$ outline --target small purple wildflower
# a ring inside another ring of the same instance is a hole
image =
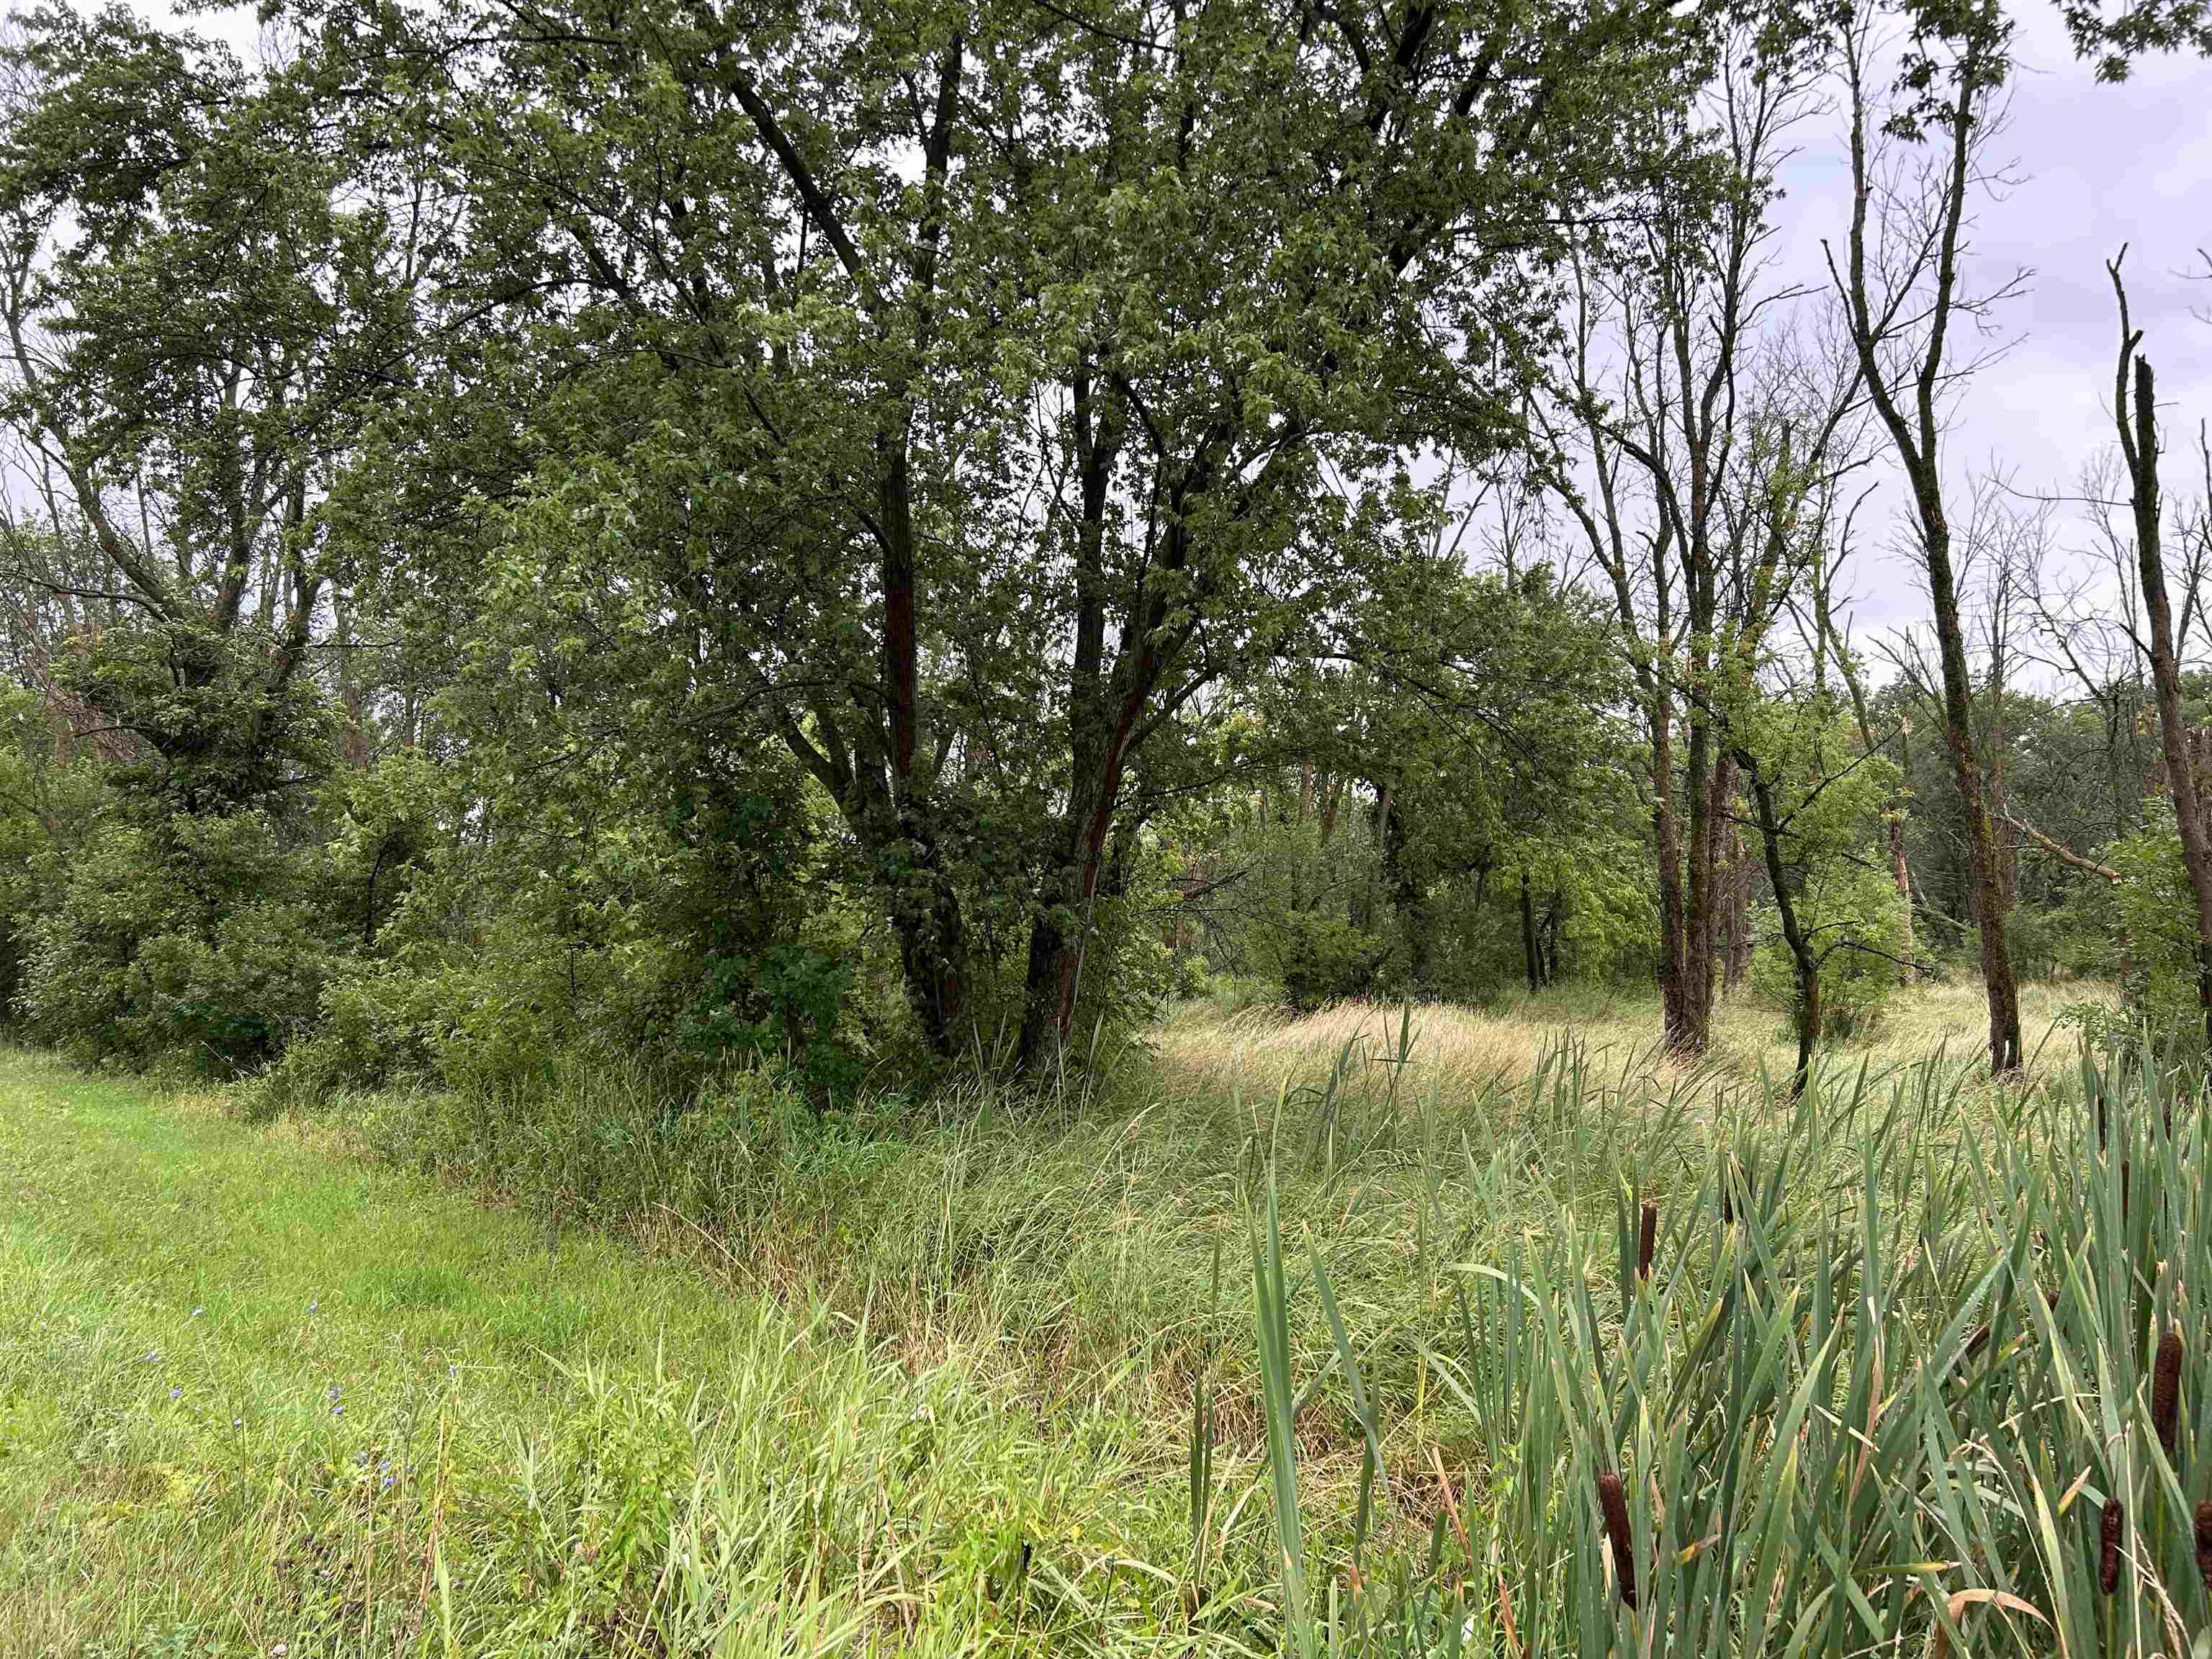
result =
[[[181,1395],[180,1387],[173,1386],[170,1389],[168,1397],[173,1401],[179,1400]]]

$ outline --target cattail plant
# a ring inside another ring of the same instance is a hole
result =
[[[2152,1422],[2160,1443],[2170,1463],[2175,1460],[2178,1439],[2181,1374],[2184,1358],[2184,1343],[2179,1332],[2169,1327],[2160,1339],[2153,1370]]]
[[[1621,1477],[1613,1471],[1604,1471],[1597,1476],[1596,1489],[1622,1603],[1633,1610],[1638,1605],[1637,1578],[1632,1550],[1632,1536]],[[1652,1207],[1645,1206],[1647,1237]]]
[[[1962,1362],[1972,1362],[1989,1341],[1991,1334],[1991,1327],[1986,1322],[1976,1328],[1965,1343],[1962,1352]]]
[[[1462,1375],[1482,1382],[1468,1402],[1471,1452],[1510,1476],[1477,1531],[1474,1508],[1449,1565],[1437,1521],[1427,1571],[1366,1541],[1367,1459],[1346,1561],[1320,1560],[1297,1542],[1295,1336],[1337,1349],[1335,1389],[1369,1438],[1394,1401],[1425,1410],[1426,1372],[1379,1345],[1371,1361],[1351,1339],[1315,1252],[1313,1319],[1291,1325],[1273,1212],[1258,1212],[1261,1357],[1283,1559],[1281,1647],[1304,1659],[1370,1659],[1436,1650],[1433,1632],[1462,1632],[1466,1650],[1521,1656],[1603,1650],[1634,1626],[1659,1650],[1779,1652],[1855,1551],[1869,1559],[1973,1559],[1993,1540],[2021,1540],[2005,1567],[2051,1624],[2048,1650],[2084,1655],[2129,1650],[2149,1608],[2202,1618],[2208,1602],[2187,1599],[2191,1554],[2212,1599],[2212,1488],[2142,1478],[2145,1443],[2111,1446],[2107,1423],[2143,1424],[2172,1459],[2187,1438],[2188,1287],[2212,1276],[2212,1135],[2160,1144],[2152,1085],[2120,1069],[2103,1079],[2087,1060],[2081,1091],[2039,1086],[1999,1110],[1941,1067],[1893,1081],[1887,1104],[1830,1084],[1793,1110],[1777,1090],[1764,1101],[1763,1181],[1724,1146],[1700,1149],[1708,1185],[1674,1224],[1667,1309],[1655,1305],[1658,1179],[1690,1131],[1670,1124],[1590,1167],[1619,1114],[1619,1096],[1564,1097],[1553,1115],[1571,1133],[1557,1167],[1588,1172],[1586,1212],[1571,1222],[1468,1245],[1465,1290],[1443,1310]],[[1504,1212],[1520,1159],[1482,1153],[1430,1176],[1431,1205],[1441,1218],[1448,1172],[1475,1216]],[[2151,1202],[2125,1231],[2113,1227],[2137,1145],[2155,1148]],[[1916,1649],[1947,1624],[1940,1604],[1899,1592],[1895,1632]],[[1971,1134],[1984,1153],[1986,1182],[1968,1188],[1945,1175],[1956,1131]],[[1559,1471],[1592,1480],[1597,1513],[1559,1503]],[[2021,1601],[1994,1591],[1954,1605],[1956,1624]],[[2105,1106],[2110,1146],[2096,1152],[2083,1098]],[[2066,1485],[2086,1468],[2106,1492],[2069,1501]],[[1925,1505],[1874,1502],[1882,1487],[1930,1496]],[[1988,1457],[1951,1458],[1959,1443],[1990,1448]],[[1808,1201],[1783,1202],[1784,1174]],[[1932,1282],[1926,1261],[1960,1264]],[[1739,1367],[1736,1352],[1774,1358]]]

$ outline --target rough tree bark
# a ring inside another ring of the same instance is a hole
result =
[[[2119,272],[2125,248],[2108,266],[2118,304],[2121,338],[2114,392],[2114,417],[2130,485],[2130,501],[2143,600],[2148,625],[2147,638],[2169,789],[2197,915],[2199,998],[2208,1043],[2212,1042],[2212,854],[2182,706],[2174,623],[2164,566],[2154,374],[2150,364],[2140,356],[2141,332],[2131,329],[2126,292]],[[2132,410],[2129,400],[2130,366],[2133,369]]]
[[[1832,271],[1844,303],[1849,329],[1869,395],[1908,478],[1932,600],[1939,650],[1947,750],[1966,813],[1969,869],[1988,1010],[1988,1048],[1994,1073],[2014,1073],[2024,1062],[2018,991],[2010,955],[1997,844],[1972,740],[1973,702],[1940,464],[1939,392],[1946,379],[1946,340],[1955,314],[1967,305],[1958,290],[1966,191],[1975,174],[1976,139],[2002,75],[2002,34],[1991,35],[1970,19],[1939,125],[1948,147],[1929,235],[1914,238],[1918,250],[1905,283],[1926,276],[1931,283],[1921,306],[1906,306],[1902,290],[1875,297],[1869,271],[1868,216],[1878,187],[1869,155],[1864,38],[1851,34],[1845,56],[1850,93],[1850,147],[1853,189],[1846,270]],[[1905,343],[1900,317],[1925,319],[1908,386],[1893,380],[1893,351]]]

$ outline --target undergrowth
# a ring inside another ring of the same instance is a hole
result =
[[[187,1630],[198,1652],[328,1652],[1186,1651],[1563,1652],[2182,1651],[2212,1617],[2196,1548],[2205,1409],[2202,1082],[2137,1045],[2045,1056],[2030,1079],[1994,1090],[1965,1057],[1839,1054],[1794,1106],[1741,1051],[1697,1067],[1521,1022],[1527,1065],[1419,1010],[1368,1015],[1326,1044],[1243,1013],[1237,1039],[1281,1061],[1212,1087],[1216,1024],[1170,1030],[1155,1057],[1043,1100],[983,1086],[825,1115],[750,1077],[672,1111],[644,1079],[580,1072],[533,1097],[392,1095],[250,1128],[111,1090],[135,1137],[182,1133],[282,1167],[270,1197],[386,1282],[349,1340],[424,1358],[370,1440],[356,1445],[293,1336],[260,1343],[246,1370],[288,1402],[228,1450],[217,1406],[187,1426],[131,1355],[162,1345],[185,1294],[123,1248],[112,1145],[76,1147],[76,1196],[10,1233],[8,1394],[17,1446],[5,1632],[95,1632],[117,1653]],[[475,1277],[510,1261],[522,1296],[564,1311],[519,1358]],[[246,1279],[284,1275],[284,1244],[247,1229],[198,1240]],[[105,1517],[58,1495],[61,1464],[131,1492]],[[375,1224],[330,1203],[330,1181],[379,1182]],[[36,1552],[76,1564],[76,1592],[26,1589]],[[2152,1373],[2170,1332],[2182,1343],[2171,1410]],[[166,1193],[194,1164],[163,1159],[133,1177]],[[8,1149],[20,1182],[41,1158],[27,1127]],[[393,1237],[394,1217],[445,1217],[431,1235]],[[128,1577],[108,1550],[139,1539]],[[580,1272],[581,1303],[547,1294]]]

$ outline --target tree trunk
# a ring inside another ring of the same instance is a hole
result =
[[[1966,813],[1969,866],[1989,1014],[1989,1049],[1993,1073],[2017,1071],[2023,1060],[2017,987],[2009,955],[1998,854],[1972,741],[1972,697],[1951,553],[1951,533],[1942,494],[1940,399],[1948,332],[1960,303],[1957,289],[1966,204],[1988,105],[2002,82],[2003,32],[1978,11],[1957,16],[1962,58],[1952,75],[1941,132],[1947,153],[1943,170],[1931,173],[1928,195],[1918,205],[1931,210],[1932,235],[1916,223],[1916,254],[1902,281],[1906,289],[1926,276],[1930,283],[1914,311],[1925,320],[1925,338],[1914,342],[1909,406],[1899,399],[1898,362],[1884,354],[1895,343],[1901,296],[1893,291],[1877,307],[1869,277],[1867,217],[1879,192],[1869,149],[1866,42],[1846,25],[1844,58],[1850,96],[1850,148],[1853,190],[1846,279],[1839,280],[1863,383],[1909,478],[1934,608],[1941,665],[1947,750]],[[1885,211],[1910,215],[1911,205],[1884,195]]]
[[[1041,894],[1031,928],[1024,979],[1024,1012],[1016,1059],[1024,1070],[1034,1070],[1050,1063],[1070,1036],[1079,993],[1084,951],[1093,920],[1115,799],[1120,792],[1120,769],[1111,769],[1111,776],[1095,775],[1073,802],[1061,851]]]
[[[1541,962],[1532,896],[1527,872],[1522,870],[1519,882],[1519,906],[1524,955],[1524,964],[1528,989],[1533,996],[1542,986]]]
[[[1901,984],[1909,988],[1915,981],[1917,961],[1913,890],[1906,850],[1905,823],[1911,775],[1910,745],[1911,729],[1910,719],[1900,715],[1899,738],[1900,782],[1885,817],[1894,881],[1902,908]],[[1862,712],[1861,731],[1870,738],[1870,730]]]
[[[914,842],[915,869],[897,887],[890,917],[899,944],[902,974],[908,1002],[933,1052],[943,1057],[955,1054],[966,1037],[969,1013],[964,928],[957,894],[938,867],[933,846],[917,838]]]
[[[1795,894],[1781,854],[1783,836],[1770,785],[1749,755],[1740,756],[1740,763],[1751,787],[1760,829],[1769,878],[1773,888],[1783,934],[1791,958],[1793,975],[1793,1015],[1797,1043],[1796,1060],[1790,1091],[1792,1100],[1801,1097],[1808,1084],[1820,1030],[1820,964],[1796,915]]]
[[[1686,781],[1692,814],[1681,961],[1682,1025],[1679,1038],[1669,1045],[1686,1054],[1702,1054],[1709,1048],[1716,976],[1720,894],[1716,878],[1723,805],[1734,786],[1734,762],[1724,751],[1717,755],[1716,733],[1709,717],[1698,713],[1692,714],[1689,763]]]
[[[1942,670],[1947,748],[1967,817],[1968,875],[1978,928],[1989,1019],[1989,1051],[1994,1073],[2014,1072],[2024,1063],[2017,986],[2010,958],[1997,846],[1972,745],[1971,690],[1949,552],[1949,535],[1931,472],[1915,480],[1916,493],[1923,496],[1923,548],[1929,567]]]
[[[1973,751],[1972,696],[1949,549],[1949,535],[1932,468],[1915,468],[1914,489],[1922,500],[1923,537],[1934,602],[1942,672],[1947,748],[1967,817],[1968,875],[1978,927],[1989,1018],[1989,1050],[1994,1073],[2015,1072],[2024,1063],[2017,988],[2010,957],[1998,845],[1982,787],[1981,769]]]
[[[1661,904],[1663,1029],[1665,1043],[1671,1051],[1692,1048],[1686,1000],[1686,913],[1679,830],[1673,806],[1672,697],[1663,688],[1654,694],[1650,726],[1652,736],[1652,832]]]
[[[1109,590],[1104,565],[1105,518],[1126,428],[1115,400],[1102,398],[1087,364],[1070,378],[1080,494],[1076,550],[1077,613],[1068,713],[1068,811],[1039,895],[1028,951],[1017,1061],[1024,1070],[1038,1069],[1056,1057],[1070,1032],[1079,992],[1083,946],[1093,914],[1102,860],[1137,720],[1158,668],[1157,647],[1147,644],[1116,661],[1109,676],[1105,653]]]
[[[2153,370],[2139,356],[2134,359],[2134,432],[2129,433],[2125,401],[2115,403],[2123,448],[2131,480],[2131,501],[2142,592],[2149,627],[2148,646],[2169,789],[2197,915],[2199,999],[2207,1042],[2212,1045],[2212,854],[2183,709],[2172,617],[2162,556]],[[2123,343],[2118,392],[2124,397],[2129,362],[2137,337],[2128,334],[2124,290],[2121,290]],[[2112,267],[2116,289],[2119,283],[2117,260]]]

